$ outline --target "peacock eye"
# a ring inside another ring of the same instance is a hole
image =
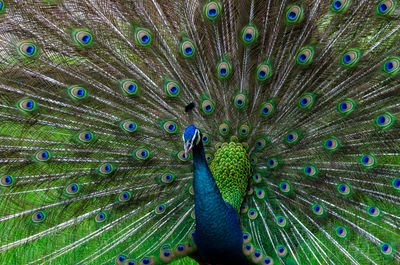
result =
[[[271,77],[272,73],[271,71],[271,67],[269,63],[268,62],[264,62],[259,65],[258,64],[257,71],[257,80],[261,82],[265,81],[266,80]]]
[[[208,100],[203,100],[202,105],[202,109],[203,113],[205,113],[207,115],[212,114],[214,111],[214,105],[215,105],[213,101],[206,99]]]
[[[152,38],[150,33],[151,32],[146,29],[140,28],[141,29],[136,29],[136,43],[140,45],[141,46],[149,46],[151,43]]]
[[[338,13],[346,9],[349,3],[349,0],[334,0],[331,5],[331,9],[333,12]]]
[[[306,93],[300,98],[298,106],[303,109],[307,109],[311,108],[314,102],[314,95],[310,94],[311,93]]]
[[[239,128],[239,135],[242,137],[247,137],[249,135],[250,131],[250,126],[248,125],[244,125],[246,124],[242,125]]]
[[[350,67],[354,66],[359,60],[360,58],[360,52],[357,50],[348,50],[343,56],[341,60],[342,65],[349,67]]]
[[[216,1],[214,1],[207,3],[204,7],[203,14],[204,12],[205,17],[212,21],[218,18],[221,12],[221,7],[220,3]]]
[[[343,196],[350,196],[351,194],[351,187],[349,185],[345,184],[338,184],[337,187],[338,192]]]
[[[261,105],[261,116],[264,117],[268,117],[273,113],[275,106],[272,102],[263,102]]]
[[[138,93],[138,87],[137,83],[132,80],[123,80],[121,84],[121,88],[124,94],[128,96],[134,95]]]
[[[384,244],[381,244],[381,252],[385,255],[387,256],[392,254],[393,253],[393,249],[391,245],[386,243],[382,243]]]
[[[108,163],[105,163],[101,164],[98,168],[98,172],[102,175],[110,175],[114,170],[114,166],[112,164]]]
[[[178,128],[177,124],[173,121],[166,121],[165,123],[164,121],[163,127],[164,131],[170,134],[172,134],[178,132]]]
[[[217,73],[219,78],[222,79],[227,79],[230,75],[231,71],[231,67],[230,63],[224,60],[219,63],[217,67]]]
[[[149,150],[143,147],[138,149],[133,152],[135,158],[139,160],[148,160],[146,159],[150,158],[151,154]]]
[[[108,216],[108,213],[106,212],[101,212],[97,214],[95,218],[95,220],[97,223],[101,223],[105,222]]]
[[[35,212],[32,216],[31,218],[33,222],[38,223],[43,222],[45,220],[46,216],[45,212],[41,211],[37,211],[39,212]]]
[[[242,109],[246,106],[247,102],[247,97],[243,94],[239,94],[235,96],[234,101],[234,106],[238,109]]]
[[[221,125],[220,123],[219,130],[220,134],[223,136],[227,136],[229,133],[229,129],[230,131],[229,125],[226,123],[222,123]]]
[[[336,233],[337,236],[341,238],[343,238],[347,237],[347,235],[348,233],[346,228],[341,226],[340,226],[335,229]]]
[[[78,86],[73,86],[69,88],[68,89],[68,93],[71,97],[72,99],[79,100],[86,98],[88,94],[86,90],[82,87]]]
[[[376,158],[374,156],[370,155],[365,155],[360,158],[360,160],[362,165],[367,168],[371,168],[375,166],[376,162]]]
[[[386,113],[382,115],[381,115],[376,118],[376,123],[378,127],[382,129],[386,129],[388,128],[393,124],[395,119],[394,118],[390,113]]]
[[[314,49],[311,47],[305,47],[299,50],[297,57],[297,63],[300,65],[307,65],[311,63],[313,58],[314,53]]]
[[[91,33],[89,31],[85,30],[75,30],[73,36],[75,41],[79,46],[84,47],[91,45],[92,41],[93,38]]]
[[[287,194],[292,192],[292,188],[291,184],[287,181],[284,181],[280,183],[279,186],[280,190],[284,193]]]
[[[4,176],[0,178],[0,186],[5,187],[11,187],[14,183],[15,180],[14,177],[7,175],[8,176]]]
[[[337,138],[333,137],[332,138],[325,140],[323,143],[324,148],[331,151],[337,150],[340,146],[340,142]]]
[[[303,15],[303,11],[302,7],[301,7],[297,5],[292,5],[294,6],[289,7],[286,13],[286,21],[290,24],[296,23],[300,21],[301,20]]]
[[[127,121],[122,121],[120,124],[120,126],[123,130],[124,131],[128,133],[130,133],[134,132],[138,130],[138,127],[136,123],[130,120],[125,120]]]
[[[41,150],[43,151],[39,151],[35,153],[34,158],[35,160],[40,162],[44,162],[48,161],[51,157],[52,156],[50,152],[45,150]]]
[[[377,12],[378,14],[383,16],[390,15],[392,14],[396,6],[396,2],[392,0],[385,0],[380,2],[377,7]]]
[[[285,138],[285,142],[291,144],[298,142],[299,138],[299,133],[297,131],[293,131],[289,133]]]
[[[179,96],[180,92],[180,87],[178,83],[174,81],[171,81],[166,83],[165,87],[167,95],[168,96],[173,98]]]
[[[312,207],[314,214],[316,214],[318,216],[323,216],[325,212],[324,209],[323,205],[321,204],[314,204]]]
[[[78,184],[74,183],[73,183],[69,185],[65,188],[65,192],[69,195],[74,195],[78,193],[79,193],[80,189],[80,186]]]
[[[31,99],[23,99],[19,101],[17,106],[18,106],[19,109],[25,112],[33,112],[36,108],[37,106],[35,101]]]
[[[400,191],[400,179],[398,178],[397,178],[393,180],[392,183],[393,188],[394,188],[398,191]]]
[[[258,215],[258,212],[254,209],[249,209],[248,213],[248,217],[253,220],[254,219],[256,219]]]
[[[285,247],[281,245],[276,247],[277,251],[277,252],[280,257],[283,257],[287,255],[287,251],[286,247]]]
[[[258,36],[258,32],[255,26],[251,25],[246,25],[242,30],[242,40],[245,45],[249,45],[255,42]]]
[[[127,191],[123,191],[125,192],[120,193],[118,197],[118,201],[121,202],[125,202],[129,201],[132,197],[132,193]]]
[[[181,47],[181,52],[184,57],[189,58],[194,56],[196,49],[196,48],[194,44],[191,40],[187,40],[186,38],[186,40],[182,42]]]
[[[319,172],[317,168],[315,166],[309,165],[311,166],[307,166],[303,168],[303,172],[306,176],[313,177],[317,176]]]
[[[204,145],[208,145],[210,142],[210,137],[207,133],[203,133],[202,141]]]
[[[30,42],[23,42],[19,44],[19,48],[18,50],[20,54],[27,58],[35,56],[37,53],[37,49],[35,44]]]
[[[394,75],[395,74],[400,70],[400,59],[396,57],[394,58],[392,58],[385,62],[383,68],[384,72]]]

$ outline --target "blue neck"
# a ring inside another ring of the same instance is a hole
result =
[[[228,263],[235,264],[246,264],[247,260],[242,253],[242,231],[239,224],[239,216],[233,207],[224,201],[209,168],[205,157],[204,150],[201,140],[199,144],[193,148],[194,170],[195,213],[196,219],[196,223],[195,242],[198,248],[200,259],[207,262],[222,264]]]

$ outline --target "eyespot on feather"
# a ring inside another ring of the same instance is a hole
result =
[[[359,60],[361,55],[360,51],[353,49],[346,51],[343,55],[341,59],[341,64],[347,67],[353,67]]]
[[[41,150],[37,151],[34,155],[34,160],[38,162],[46,162],[50,160],[52,156],[52,155],[49,151],[45,150]]]
[[[290,24],[294,24],[299,22],[302,20],[303,14],[303,9],[301,6],[297,5],[293,5],[288,7],[286,13],[285,18],[286,22]]]
[[[18,48],[18,52],[23,56],[27,58],[31,58],[37,55],[37,47],[33,42],[25,41],[20,43],[19,42]]]
[[[276,105],[271,102],[265,102],[261,104],[260,113],[262,117],[267,117],[271,116],[274,111],[275,107],[275,106]]]
[[[257,67],[257,80],[261,82],[263,82],[270,78],[272,74],[271,65],[269,63],[265,62],[261,64]]]
[[[210,20],[210,21],[214,21],[215,20],[220,16],[221,12],[221,4],[217,1],[211,1],[213,2],[209,2],[204,6],[203,11],[204,16]]]
[[[144,147],[137,149],[133,152],[133,155],[136,159],[144,161],[145,160],[149,159],[151,156],[151,152],[149,150]]]
[[[100,165],[97,170],[98,170],[98,173],[102,175],[109,175],[113,173],[114,171],[114,166],[112,164],[108,163],[104,163]]]
[[[257,41],[258,36],[258,32],[257,28],[253,25],[247,25],[242,29],[241,36],[242,42],[246,45],[250,45]]]
[[[182,41],[180,49],[181,50],[181,54],[186,58],[190,58],[194,56],[196,51],[196,48],[194,44],[191,40],[185,39],[186,40]]]
[[[346,10],[349,4],[350,0],[332,0],[331,3],[331,11],[337,13],[339,13]]]
[[[18,108],[23,111],[29,113],[29,112],[33,112],[37,107],[37,105],[35,101],[31,99],[21,99],[17,104]]]
[[[134,132],[138,130],[138,125],[134,122],[130,120],[125,120],[127,121],[122,121],[120,124],[121,129],[126,132],[129,133],[130,133]]]
[[[15,178],[13,176],[7,175],[6,176],[2,176],[0,179],[0,187],[9,187],[13,186],[15,182]]]
[[[86,47],[91,45],[93,40],[92,34],[87,30],[83,30],[74,30],[73,33],[73,38],[78,45],[82,47]]]

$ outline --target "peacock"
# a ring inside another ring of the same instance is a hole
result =
[[[157,264],[244,265],[367,264],[400,265],[400,3],[395,0],[53,0],[0,0],[0,264],[152,265]]]

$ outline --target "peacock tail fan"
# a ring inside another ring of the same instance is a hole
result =
[[[151,0],[126,1],[92,0],[0,0],[0,264],[115,264],[119,265],[196,264],[197,257],[192,153],[185,154],[182,139],[185,128],[193,123],[201,130],[205,156],[223,199],[239,213],[243,236],[243,252],[249,261],[256,264],[400,264],[400,138],[399,134],[400,104],[400,6],[397,0],[374,1],[366,0],[264,0],[183,0],[173,1]],[[185,106],[192,101],[196,104],[190,115],[185,113]]]

